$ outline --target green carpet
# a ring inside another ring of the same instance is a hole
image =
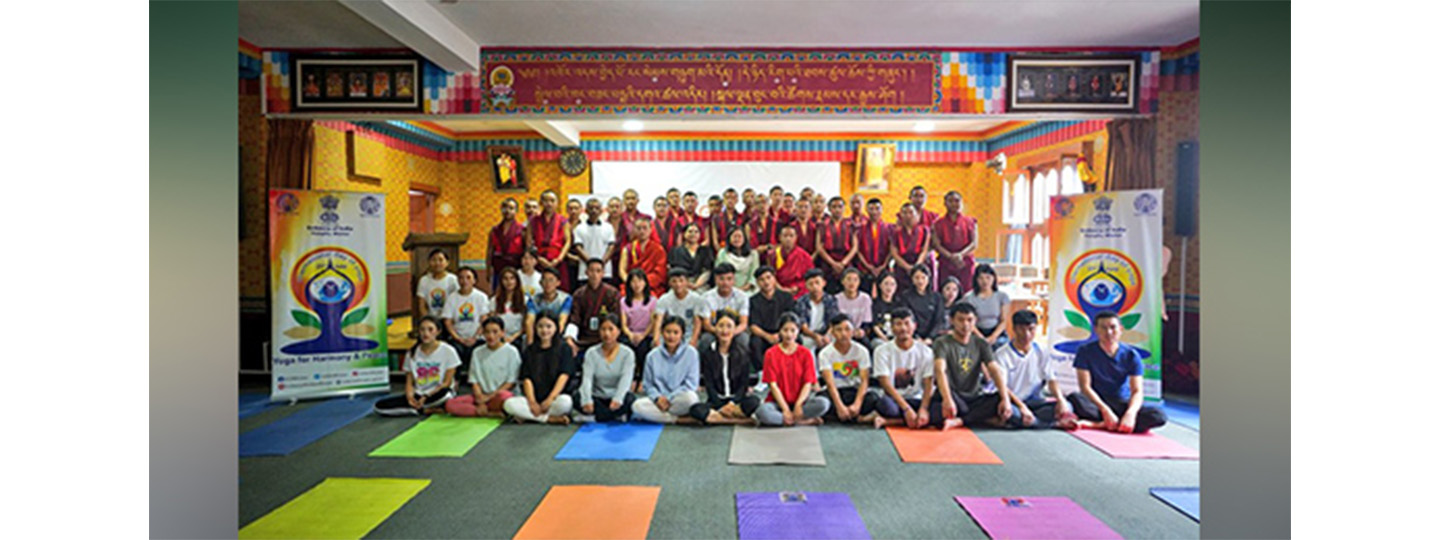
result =
[[[430,479],[433,483],[370,533],[366,538],[511,538],[552,485],[581,484],[663,486],[649,538],[736,538],[735,493],[739,491],[834,491],[848,493],[875,538],[986,538],[951,497],[958,495],[1068,496],[1126,538],[1198,538],[1199,525],[1149,495],[1151,486],[1199,485],[1199,462],[1167,460],[1114,460],[1064,432],[976,432],[1005,465],[903,464],[883,430],[828,424],[819,428],[827,467],[728,466],[730,427],[666,426],[650,462],[563,462],[552,459],[577,428],[506,424],[493,431],[461,459],[368,459],[365,454],[418,423],[419,419],[368,416],[288,456],[239,459],[239,529],[330,477],[378,477]],[[243,432],[311,405],[303,403],[294,407],[279,406],[240,421]],[[1178,426],[1165,426],[1156,432],[1188,446],[1199,448],[1199,432]]]

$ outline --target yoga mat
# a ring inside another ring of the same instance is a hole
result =
[[[239,394],[237,410],[239,418],[245,418],[263,411],[269,407],[272,403],[269,399],[269,394]]]
[[[1124,434],[1095,429],[1082,429],[1071,432],[1074,436],[1116,459],[1166,459],[1199,460],[1199,451],[1188,447],[1152,432],[1141,434]]]
[[[581,426],[555,456],[555,460],[628,460],[649,461],[663,429],[663,425],[632,423],[591,423]]]
[[[461,457],[501,424],[500,418],[468,418],[443,415],[432,415],[389,441],[369,454],[370,457]]]
[[[1163,408],[1170,423],[1176,424],[1194,429],[1198,431],[1200,428],[1200,412],[1197,406],[1185,403],[1177,402],[1172,400],[1166,401]]]
[[[825,466],[826,462],[819,438],[818,431],[815,426],[799,426],[760,428],[748,426],[735,426],[728,460],[730,464],[745,465],[792,465]]]
[[[737,517],[740,540],[829,539],[867,539],[871,537],[848,495],[843,493],[789,492],[741,492],[736,494]]]
[[[1119,534],[1067,497],[954,497],[957,501],[992,539],[1080,539],[1093,540],[1122,538]]]
[[[996,456],[969,428],[958,428],[947,430],[915,430],[903,427],[889,426],[886,430],[902,461],[910,463],[979,464],[1003,464],[1002,460]]]
[[[319,538],[348,539],[360,539],[381,523],[429,484],[430,480],[420,479],[369,478],[328,478],[320,484],[239,530],[239,539]]]
[[[239,457],[277,455],[287,455],[329,434],[370,413],[375,399],[358,397],[354,399],[338,398],[319,403],[263,426],[241,434],[239,438]]]
[[[1200,487],[1158,487],[1149,489],[1151,494],[1173,508],[1178,510],[1197,522],[1200,522]]]
[[[528,539],[644,539],[647,535],[661,488],[636,486],[577,486],[552,486],[544,498],[515,535],[515,540]]]

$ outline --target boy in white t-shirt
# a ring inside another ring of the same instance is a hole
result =
[[[458,354],[462,359],[469,358],[475,347],[484,341],[481,330],[481,322],[491,311],[489,296],[474,287],[479,274],[472,268],[464,267],[459,270],[458,277],[460,289],[449,296],[444,307],[443,314],[447,341],[456,348]]]
[[[486,341],[472,353],[469,378],[472,388],[472,394],[455,398],[445,404],[445,409],[450,415],[470,417],[504,417],[503,402],[514,396],[522,361],[518,350],[503,339],[504,333],[503,322],[497,316],[485,319],[483,325]]]
[[[438,318],[442,317],[445,303],[449,295],[459,290],[458,278],[446,270],[448,263],[448,257],[443,250],[438,248],[431,251],[429,255],[429,272],[419,279],[415,289],[418,316],[432,315]]]
[[[996,363],[1006,372],[1008,396],[1021,420],[1022,426],[1041,429],[1053,427],[1067,430],[1076,428],[1077,417],[1065,399],[1055,376],[1053,360],[1045,348],[1033,341],[1038,321],[1037,315],[1028,310],[1019,310],[1012,315],[1011,340],[999,348],[995,354]],[[1048,387],[1051,394],[1060,398],[1051,402],[1044,397],[1043,390]],[[986,392],[995,392],[993,381],[987,384]]]
[[[866,348],[852,340],[854,329],[849,317],[843,313],[834,316],[827,323],[833,341],[822,350],[817,357],[817,369],[822,383],[834,406],[831,413],[835,419],[844,422],[873,422],[875,417],[875,406],[879,397],[870,387],[871,355]]]
[[[437,317],[428,315],[421,318],[416,327],[419,340],[409,353],[405,361],[407,375],[404,395],[390,397],[377,401],[373,408],[376,414],[384,416],[412,416],[440,412],[453,395],[455,373],[461,362],[453,347],[439,340],[441,321]]]
[[[936,364],[932,349],[914,336],[915,325],[913,312],[902,306],[891,313],[891,329],[896,338],[877,347],[874,353],[874,372],[885,395],[876,404],[877,414],[873,421],[876,428],[904,425],[914,429],[945,426],[940,399],[934,399]]]

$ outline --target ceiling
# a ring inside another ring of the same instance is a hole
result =
[[[263,49],[400,49],[418,41],[437,48],[416,50],[442,65],[447,65],[429,52],[477,61],[476,48],[552,46],[571,47],[782,47],[1061,48],[1160,47],[1178,45],[1199,36],[1199,0],[1015,0],[1009,1],[859,0],[537,0],[485,1],[335,0],[275,1],[239,1],[239,37]],[[644,131],[839,133],[913,133],[914,120],[874,119],[820,120],[647,120]],[[532,122],[505,120],[435,119],[434,123],[458,133],[489,131],[538,131],[553,139],[554,130],[571,130],[575,138],[586,132],[620,132],[622,119],[549,122],[549,132]],[[992,119],[936,119],[934,133],[978,133],[1004,122]],[[407,16],[412,24],[394,22]]]
[[[480,47],[527,46],[744,47],[1152,47],[1179,45],[1200,35],[1199,0],[1030,0],[961,2],[925,0],[856,1],[835,0],[587,0],[469,1],[447,2],[425,0]],[[334,0],[282,1],[239,1],[239,37],[263,48],[400,48],[405,45]]]

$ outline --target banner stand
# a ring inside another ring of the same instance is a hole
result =
[[[385,303],[385,229],[384,194],[329,191],[270,190],[269,197],[272,334],[270,352],[271,402],[303,400],[390,391]]]
[[[1054,357],[1062,363],[1056,375],[1067,392],[1075,389],[1073,359],[1078,348],[1097,340],[1093,327],[1095,315],[1105,311],[1117,313],[1122,327],[1121,341],[1138,349],[1144,364],[1144,394],[1147,402],[1160,402],[1162,397],[1161,372],[1163,293],[1162,283],[1163,189],[1087,193],[1051,197],[1051,214],[1048,225],[1053,265],[1048,310],[1050,320],[1048,339]]]

